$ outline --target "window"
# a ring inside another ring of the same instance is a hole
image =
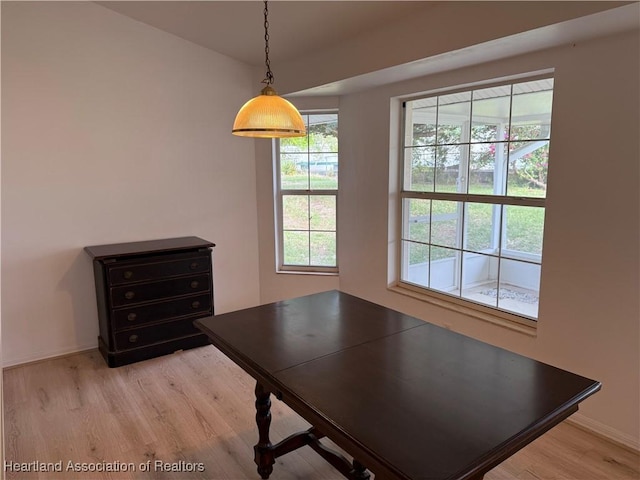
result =
[[[415,99],[404,102],[402,181],[401,198],[400,285],[515,320],[537,320],[539,297],[553,90],[553,78],[545,78],[518,83],[488,87]]]
[[[283,138],[276,142],[276,175],[278,238],[277,246],[278,268],[283,271],[337,272],[337,203],[338,181],[338,114],[334,112],[302,113],[307,127],[306,137]]]

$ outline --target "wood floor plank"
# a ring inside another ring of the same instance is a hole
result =
[[[6,461],[20,463],[41,462],[54,464],[62,461],[63,472],[6,472],[7,479],[90,480],[230,480],[259,479],[253,459],[253,446],[257,441],[253,390],[256,382],[215,348],[207,346],[113,369],[108,368],[96,350],[5,370],[3,375]],[[640,456],[564,422],[485,475],[485,480],[640,480]],[[339,480],[341,475],[308,447],[277,458],[271,478],[275,480]],[[271,438],[273,443],[310,426],[283,403],[273,399]],[[94,472],[67,470],[68,462],[111,468],[132,465],[128,471]]]

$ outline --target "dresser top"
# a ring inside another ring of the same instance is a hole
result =
[[[132,255],[150,254],[174,251],[215,247],[215,244],[206,240],[193,236],[174,238],[132,242],[126,243],[88,246],[83,249],[94,259],[100,260],[101,259],[127,256]]]

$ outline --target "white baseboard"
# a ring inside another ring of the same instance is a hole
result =
[[[632,436],[590,418],[580,413],[575,413],[569,417],[566,421],[578,427],[635,452],[640,452],[640,439],[632,437]]]
[[[97,343],[92,345],[76,346],[61,349],[51,352],[40,352],[26,356],[10,359],[3,359],[2,369],[6,369],[39,362],[83,352],[85,351],[97,349]]]

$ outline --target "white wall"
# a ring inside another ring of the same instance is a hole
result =
[[[259,285],[254,142],[230,135],[231,124],[239,106],[254,94],[254,71],[241,63],[110,11],[91,2],[2,2],[2,312],[3,354],[4,366],[96,346],[98,323],[91,261],[82,249],[89,245],[194,235],[214,242],[214,279],[216,312],[222,312],[259,304]]]

